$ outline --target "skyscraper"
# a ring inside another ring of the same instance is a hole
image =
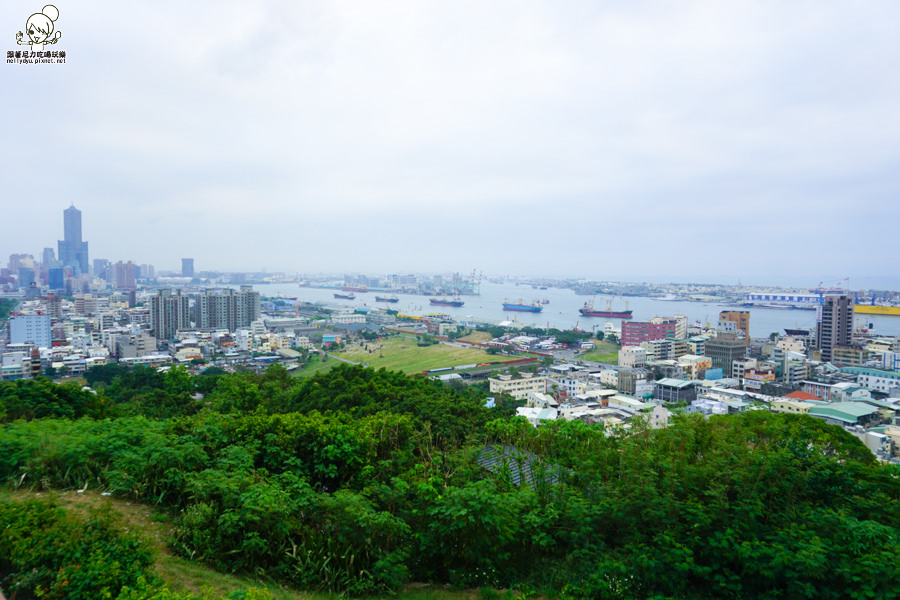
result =
[[[82,240],[81,211],[72,205],[64,211],[64,240],[58,241],[58,253],[60,264],[71,267],[75,270],[76,275],[89,273],[88,252],[88,243]]]
[[[818,310],[815,347],[821,351],[821,361],[826,362],[831,362],[833,358],[833,351],[835,347],[850,347],[852,339],[852,330],[854,310],[854,301],[849,295],[828,295],[823,298],[822,303]]]
[[[194,278],[194,258],[182,258],[182,277],[187,277]]]

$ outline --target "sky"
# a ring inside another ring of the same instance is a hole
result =
[[[315,272],[471,272],[646,281],[682,281],[813,286],[850,277],[850,285],[900,288],[896,257],[900,217],[900,2],[710,1],[332,1],[232,0],[156,1],[58,0],[60,41],[46,49],[67,51],[66,64],[0,64],[0,183],[0,263],[12,252],[39,253],[62,238],[64,208],[80,208],[91,257],[153,264],[159,270],[180,268],[180,257],[194,257],[196,270]],[[17,0],[0,4],[0,50],[19,50],[15,35],[47,0]]]

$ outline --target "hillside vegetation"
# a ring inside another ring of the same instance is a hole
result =
[[[160,508],[170,513],[173,526],[166,542],[172,553],[226,573],[240,574],[303,590],[361,596],[393,594],[411,581],[466,587],[511,588],[554,596],[593,598],[897,598],[900,481],[896,467],[877,464],[868,450],[849,434],[811,418],[758,412],[710,418],[682,416],[669,429],[654,431],[637,424],[629,434],[610,435],[580,422],[554,422],[536,429],[500,409],[487,409],[475,390],[459,392],[427,379],[345,365],[308,378],[293,378],[276,366],[261,375],[211,373],[193,376],[178,368],[165,373],[110,365],[87,372],[96,393],[43,380],[0,382],[0,477],[11,490],[90,489]],[[90,527],[77,527],[53,500],[5,502],[0,509],[0,588],[21,598],[186,598],[190,592],[167,591],[152,572],[145,545],[100,514]],[[268,597],[265,590],[243,591],[243,598]],[[83,591],[76,596],[65,590],[76,581]],[[66,562],[75,552],[84,559]]]

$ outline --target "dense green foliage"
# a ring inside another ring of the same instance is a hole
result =
[[[876,464],[870,452],[849,434],[812,418],[755,412],[725,417],[678,417],[670,428],[654,432],[637,424],[631,433],[613,435],[579,422],[554,422],[537,429],[499,409],[486,409],[476,390],[457,391],[430,380],[344,365],[307,379],[293,379],[277,366],[262,374],[217,374],[191,376],[179,368],[163,373],[105,367],[87,374],[97,393],[38,381],[0,385],[0,478],[12,487],[107,489],[114,495],[166,507],[177,522],[170,545],[176,552],[220,569],[267,577],[302,588],[359,595],[390,592],[412,579],[466,586],[516,586],[575,597],[598,598],[889,598],[897,596],[900,507],[900,479],[895,467]],[[487,447],[506,457],[490,471],[481,466]],[[521,471],[529,473],[524,484],[514,484]]]
[[[25,502],[0,502],[0,587],[16,599],[116,598],[124,586],[147,584],[141,579],[151,562],[150,553],[141,541],[121,531],[109,512],[94,511],[86,521],[77,520],[49,500],[34,500]]]

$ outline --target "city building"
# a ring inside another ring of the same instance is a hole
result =
[[[82,228],[81,211],[72,205],[64,211],[64,239],[58,242],[58,260],[63,266],[72,267],[77,275],[89,273],[88,250],[88,243],[82,240]]]
[[[738,330],[744,332],[745,345],[749,347],[750,339],[750,330],[749,326],[750,318],[750,311],[721,311],[719,317],[719,323],[723,325],[723,322],[728,321],[735,323],[734,327]]]
[[[621,346],[640,346],[642,342],[647,342],[660,339],[675,338],[677,326],[676,320],[668,320],[657,322],[639,322],[623,321],[621,328]]]
[[[834,359],[833,352],[835,347],[850,347],[852,339],[852,330],[854,310],[854,303],[852,297],[842,294],[840,295],[829,295],[824,297],[818,311],[816,330],[815,348],[821,352],[821,361],[830,362]]]
[[[194,278],[194,258],[182,258],[182,266],[181,273],[182,277]]]
[[[674,338],[679,339],[683,339],[687,338],[688,318],[684,315],[676,315],[669,317],[653,317],[649,320],[651,324],[657,324],[670,323],[674,322],[675,325]]]
[[[114,265],[113,273],[115,278],[114,283],[117,290],[132,290],[136,289],[136,271],[135,266],[131,260],[126,263],[119,261]]]
[[[13,316],[9,320],[10,344],[30,344],[39,348],[51,348],[51,319],[50,315],[42,314],[26,314]]]
[[[18,287],[21,289],[27,289],[35,284],[36,278],[36,271],[32,268],[20,266],[18,270]]]
[[[716,369],[722,369],[724,373],[731,373],[734,360],[746,356],[746,344],[734,334],[718,333],[715,337],[708,340],[705,345],[705,353],[712,360],[711,368]]]
[[[697,399],[697,381],[683,380],[668,378],[664,378],[655,382],[654,391],[654,398],[662,403],[669,402],[691,402]]]
[[[529,393],[537,392],[544,393],[546,392],[547,377],[542,377],[534,376],[528,373],[523,373],[520,377],[514,378],[510,375],[501,375],[495,378],[489,378],[489,388],[491,393],[507,393],[517,400],[525,399]]]
[[[618,358],[619,365],[626,367],[636,367],[643,366],[647,360],[647,353],[646,349],[638,346],[624,346],[620,348]]]
[[[65,289],[65,285],[64,270],[60,267],[52,267],[48,269],[48,286],[51,291],[59,291]]]
[[[251,323],[260,318],[261,306],[260,294],[249,285],[242,285],[239,291],[231,289],[207,289],[201,294],[197,295],[195,302],[195,320],[197,328],[204,331],[220,330],[224,329],[233,332],[241,328],[250,327]]]
[[[157,295],[150,298],[150,326],[157,339],[173,339],[178,330],[190,328],[190,306],[188,296],[182,295],[181,290],[169,289],[161,289]]]

